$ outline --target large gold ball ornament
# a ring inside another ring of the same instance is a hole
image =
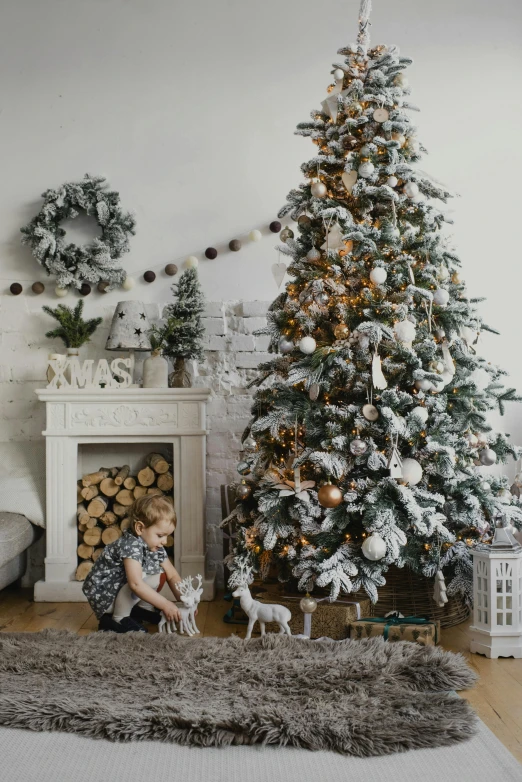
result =
[[[347,339],[350,335],[350,331],[348,327],[345,323],[338,323],[334,328],[334,334],[337,340]]]
[[[327,483],[320,488],[318,492],[318,499],[321,506],[325,508],[335,508],[342,502],[343,496],[341,490],[336,486],[330,483]]]
[[[306,593],[305,597],[301,598],[300,605],[301,611],[306,614],[311,614],[315,612],[318,606],[317,601],[313,597]]]
[[[314,181],[311,186],[311,194],[315,197],[319,198],[323,198],[327,195],[327,190],[326,186],[323,182],[319,181]]]
[[[398,131],[393,131],[395,132],[392,132],[391,136],[394,141],[398,142],[399,146],[402,147],[404,146],[406,142],[406,138],[403,134]]]
[[[247,500],[251,493],[251,487],[243,481],[236,489],[236,496],[238,500],[242,501]]]

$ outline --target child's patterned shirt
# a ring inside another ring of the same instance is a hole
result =
[[[154,575],[163,572],[162,563],[168,555],[162,546],[156,551],[151,551],[141,537],[136,536],[127,530],[118,540],[105,547],[87,576],[83,584],[83,591],[98,619],[110,608],[120,589],[127,582],[123,560],[127,558],[137,561],[142,565],[143,575]]]

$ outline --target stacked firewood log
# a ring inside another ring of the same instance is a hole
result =
[[[79,582],[84,580],[105,546],[117,540],[130,525],[129,512],[135,500],[147,494],[156,494],[165,495],[173,501],[173,478],[171,466],[162,454],[152,453],[146,457],[144,467],[138,471],[136,477],[131,475],[129,466],[106,468],[102,467],[96,472],[84,475],[77,485],[78,556],[79,562],[76,572],[76,578]],[[173,539],[168,538],[167,549],[173,547]]]

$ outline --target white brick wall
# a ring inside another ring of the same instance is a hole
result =
[[[216,569],[222,579],[222,543],[219,525],[221,518],[220,485],[237,477],[236,468],[242,432],[249,420],[252,394],[246,387],[259,363],[268,359],[268,337],[253,334],[265,325],[265,316],[269,303],[260,301],[242,302],[207,302],[204,314],[206,330],[206,360],[194,370],[194,385],[211,387],[213,394],[208,403],[207,481],[207,548],[210,567]],[[29,441],[40,439],[45,424],[43,406],[35,399],[34,390],[47,384],[45,377],[48,353],[62,350],[61,343],[53,344],[43,335],[50,325],[46,316],[41,313],[40,304],[35,298],[0,296],[0,315],[2,330],[0,341],[0,441],[14,440]],[[100,306],[95,314],[104,315],[104,322],[94,335],[93,342],[84,347],[80,353],[83,358],[99,358],[109,355],[103,350],[114,308]],[[147,303],[147,314],[152,322],[159,317],[160,305]],[[140,378],[143,357],[136,354],[136,375]]]

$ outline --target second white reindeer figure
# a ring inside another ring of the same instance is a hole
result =
[[[194,589],[192,577],[188,577],[182,580],[179,585],[181,605],[176,606],[182,615],[177,628],[175,621],[168,622],[163,616],[158,626],[158,631],[162,633],[176,633],[179,628],[180,635],[186,632],[189,637],[199,632],[195,622],[195,612],[199,603],[203,591],[202,584],[202,575],[197,575],[198,587]]]
[[[291,631],[288,623],[292,616],[290,610],[284,606],[276,604],[267,604],[254,600],[251,595],[249,588],[249,582],[252,580],[251,575],[251,570],[241,568],[241,581],[233,592],[233,597],[239,597],[241,607],[248,617],[249,621],[245,638],[250,639],[255,622],[258,621],[260,626],[261,636],[265,636],[265,624],[269,622],[274,622],[278,624],[280,628],[280,634],[284,634],[291,635]]]

